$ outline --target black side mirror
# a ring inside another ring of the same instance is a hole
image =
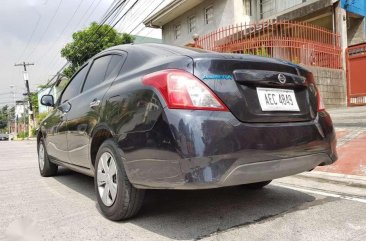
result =
[[[41,104],[47,106],[54,107],[54,100],[52,95],[43,95],[41,99]]]

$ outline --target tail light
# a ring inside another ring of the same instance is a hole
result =
[[[309,82],[309,86],[313,89],[316,95],[317,101],[317,111],[323,111],[325,110],[325,106],[322,98],[320,94],[320,92],[316,86],[316,84],[312,73],[308,73],[307,76],[307,81]]]
[[[166,102],[169,108],[174,109],[208,110],[217,111],[228,111],[227,107],[222,102],[207,86],[193,75],[185,71],[176,69],[166,70],[160,71],[144,76],[143,81],[144,85],[152,86],[153,87],[160,91]]]
[[[317,95],[318,109],[318,113],[319,111],[323,111],[325,110],[325,106],[322,98],[318,89],[317,90]]]

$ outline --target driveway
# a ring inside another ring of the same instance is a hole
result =
[[[349,197],[345,193],[337,196],[327,194],[326,190],[319,192],[282,185],[287,179],[280,179],[262,190],[256,191],[243,190],[237,187],[211,190],[191,191],[148,191],[142,210],[136,218],[123,222],[112,222],[102,217],[97,208],[92,178],[62,168],[57,177],[43,178],[39,175],[38,171],[35,141],[15,142],[0,142],[0,240],[170,240],[333,240],[366,240],[366,197],[361,194],[356,199],[357,193]],[[345,188],[339,188],[340,192]]]

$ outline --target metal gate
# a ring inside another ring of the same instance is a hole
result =
[[[347,65],[347,100],[348,106],[362,105],[366,105],[366,43],[362,43],[364,44],[360,44],[348,47],[346,51]]]

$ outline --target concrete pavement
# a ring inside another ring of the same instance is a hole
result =
[[[330,109],[329,112],[330,113],[337,132],[337,142],[338,140],[337,148],[339,160],[335,164],[328,166],[317,168],[317,170],[321,171],[346,174],[366,176],[366,157],[365,153],[366,147],[366,105],[361,107],[342,108],[336,109]]]
[[[131,220],[123,222],[112,222],[102,217],[97,208],[92,178],[64,169],[56,177],[42,178],[38,172],[35,141],[25,141],[21,142],[0,142],[0,240],[200,240],[350,240],[366,240],[366,200],[363,192],[352,189],[352,193],[343,185],[334,184],[330,193],[322,182],[315,180],[311,181],[295,177],[279,179],[262,190],[256,191],[243,190],[237,187],[212,190],[190,191],[149,191],[139,216]]]

